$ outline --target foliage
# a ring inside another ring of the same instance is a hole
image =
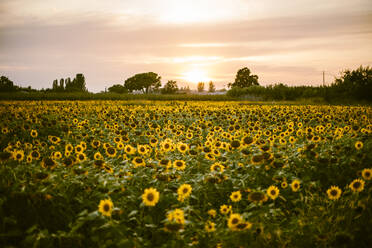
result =
[[[173,80],[168,80],[168,81],[165,85],[161,90],[161,93],[164,94],[173,94],[177,92],[178,90],[177,82]]]
[[[254,105],[243,102],[198,102],[66,101],[20,102],[1,102],[0,109],[0,243],[5,247],[243,247],[248,245],[254,247],[371,247],[372,241],[371,209],[372,155],[371,123],[372,111],[370,107]],[[177,161],[183,166],[178,168]],[[330,193],[337,188],[336,194]]]
[[[216,90],[214,83],[211,81],[209,83],[209,87],[208,92],[215,92]]]
[[[134,92],[132,91],[140,90],[144,93],[149,93],[154,90],[158,90],[160,88],[161,84],[161,77],[157,74],[153,72],[146,72],[148,73],[143,73],[137,74],[125,80],[124,86],[128,89],[129,92]]]
[[[13,81],[9,80],[7,77],[3,76],[1,76],[0,79],[0,92],[12,92],[17,91],[17,87],[14,85]]]
[[[229,85],[227,85],[231,88],[234,87],[238,87],[242,88],[249,87],[257,85],[259,85],[258,81],[258,77],[259,76],[251,74],[251,70],[246,67],[245,67],[237,71],[234,83],[229,83]]]
[[[197,91],[199,92],[203,92],[205,87],[205,86],[204,82],[199,82],[197,85]]]
[[[108,91],[113,93],[117,93],[121,94],[128,93],[127,87],[126,89],[123,85],[117,84],[114,85],[108,88]]]
[[[355,70],[349,71],[351,70],[345,70],[340,78],[336,78],[335,82],[331,88],[335,90],[340,97],[347,97],[361,100],[372,101],[372,67],[363,67],[361,66]]]
[[[58,84],[58,79],[56,79],[53,81],[52,88],[50,91],[59,92],[87,92],[86,84],[84,75],[82,74],[76,74],[76,77],[71,81],[70,77],[65,79],[61,78]]]

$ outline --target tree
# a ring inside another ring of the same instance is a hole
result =
[[[128,91],[124,86],[119,84],[116,84],[108,88],[108,91],[111,92],[117,93],[121,94],[129,92]]]
[[[251,71],[246,67],[244,67],[237,72],[236,77],[234,83],[230,84],[229,82],[228,87],[239,87],[241,88],[248,87],[256,85],[259,85],[258,80],[258,76],[256,75],[251,75]]]
[[[214,83],[211,81],[209,83],[209,90],[207,91],[211,92],[215,92],[216,90]]]
[[[349,70],[345,70],[340,78],[336,78],[334,83],[331,87],[342,97],[349,97],[353,98],[357,100],[368,100],[372,101],[372,67],[367,66],[365,68],[361,66],[355,70],[351,71]]]
[[[144,93],[148,93],[153,90],[157,90],[160,88],[161,84],[161,77],[157,74],[153,72],[146,72],[148,73],[143,73],[137,74],[125,80],[124,86],[127,90],[131,92],[135,90],[140,90]]]
[[[200,92],[204,91],[205,84],[203,83],[205,82],[199,82],[197,85],[197,91]]]
[[[62,77],[60,80],[59,89],[60,91],[64,91],[64,80]]]
[[[83,74],[76,74],[76,76],[71,82],[71,79],[69,78],[66,79],[65,87],[65,91],[72,92],[82,92],[87,91],[86,87],[85,78]]]
[[[161,91],[162,94],[173,94],[177,92],[178,90],[177,82],[173,80],[169,80],[165,85]]]
[[[0,79],[0,92],[13,92],[17,90],[17,88],[18,87],[14,86],[14,83],[6,77],[5,76],[1,76]]]

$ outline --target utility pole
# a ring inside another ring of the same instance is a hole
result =
[[[325,71],[323,71],[323,86],[325,86]]]

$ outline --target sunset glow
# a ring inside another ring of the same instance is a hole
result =
[[[190,0],[186,1],[162,0],[152,1],[144,0],[108,1],[38,0],[1,0],[0,8],[0,72],[22,86],[31,86],[40,89],[49,87],[55,78],[66,78],[81,72],[86,76],[88,90],[99,92],[114,84],[122,83],[128,78],[138,73],[151,71],[160,74],[162,86],[169,80],[175,80],[180,84],[190,83],[190,87],[195,89],[196,82],[213,80],[217,89],[224,88],[228,83],[233,81],[238,70],[244,67],[250,68],[253,73],[258,75],[260,85],[276,84],[280,82],[290,85],[321,85],[325,70],[325,83],[329,85],[342,70],[355,68],[372,64],[371,56],[372,50],[372,6],[368,0],[331,0],[327,1],[313,0],[284,1],[268,0],[257,1],[237,0]]]
[[[202,70],[198,69],[194,69],[194,70],[184,73],[183,79],[187,82],[189,83],[193,83],[195,84],[199,82],[206,82],[210,81],[210,78],[208,77],[206,72]]]

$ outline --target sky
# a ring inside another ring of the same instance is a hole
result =
[[[322,72],[325,71],[325,81],[328,85],[346,69],[355,69],[361,65],[372,66],[372,1],[368,0],[221,0],[208,1],[204,0],[104,0],[77,1],[73,0],[0,0],[0,75],[4,75],[20,86],[31,86],[38,89],[51,87],[54,79],[73,77],[78,73],[84,73],[88,90],[96,93],[115,84],[123,84],[126,79],[136,74],[150,71],[160,74],[163,85],[169,80],[176,80],[179,86],[189,86],[195,88],[198,81],[213,81],[219,89],[226,87],[229,82],[233,82],[237,71],[241,68],[248,67],[252,73],[258,75],[260,85],[283,83],[290,85],[322,85]]]

